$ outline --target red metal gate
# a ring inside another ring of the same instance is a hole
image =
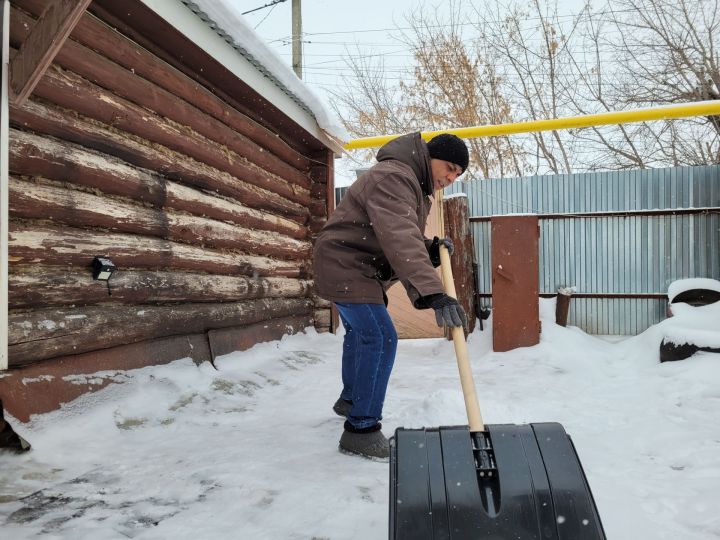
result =
[[[500,352],[539,343],[540,326],[539,315],[539,268],[538,256],[539,228],[537,215],[491,217],[492,278],[493,350]]]

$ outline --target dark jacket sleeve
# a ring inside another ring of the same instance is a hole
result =
[[[413,179],[401,174],[388,174],[377,181],[373,187],[366,195],[365,207],[375,233],[385,256],[406,289],[414,304],[418,296],[424,296],[443,292],[442,285],[429,259],[424,236],[419,227],[417,212],[417,208],[421,194]]]

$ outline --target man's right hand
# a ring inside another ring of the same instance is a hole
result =
[[[441,239],[435,235],[432,242],[428,245],[427,249],[431,262],[435,268],[439,267],[441,263],[440,256],[440,246],[443,245],[448,249],[448,254],[452,256],[454,249],[454,245],[451,239],[446,237],[446,238]]]
[[[467,327],[467,317],[462,307],[455,299],[444,293],[440,293],[424,297],[425,303],[435,311],[436,321],[438,326],[461,327]]]

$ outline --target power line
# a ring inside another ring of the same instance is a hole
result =
[[[253,29],[255,30],[266,20],[276,7],[277,3],[274,6],[273,4],[271,8],[269,11],[261,21],[256,25],[255,25]],[[282,0],[280,1],[284,1],[286,0]]]
[[[245,15],[268,7],[274,6],[280,3],[287,1],[288,0],[274,0],[269,3],[259,7],[246,11],[241,13],[241,15]]]
[[[539,17],[516,18],[518,22],[536,21],[554,22],[562,18],[574,19],[566,22],[573,22],[577,20],[585,20],[595,16],[610,14],[627,13],[635,12],[636,10],[630,8],[623,10],[612,10],[592,12],[585,15],[570,14],[564,15],[557,15],[553,17]],[[395,27],[393,28],[385,28],[358,30],[343,30],[328,32],[304,32],[304,36],[338,35],[339,34],[358,34],[395,31],[414,30],[414,27]],[[423,29],[442,29],[467,26],[477,26],[488,23],[501,24],[505,23],[505,20],[483,20],[475,22],[453,23],[429,25],[424,26]],[[288,35],[268,42],[273,43],[290,39]],[[531,27],[526,27],[525,30],[542,28],[542,24]]]
[[[320,61],[312,63],[305,63],[309,67],[316,67],[320,69],[332,70],[337,69],[350,69],[347,63],[350,60],[356,61],[379,57],[395,59],[399,59],[406,58],[411,59],[416,57],[412,55],[388,54],[375,54],[348,56],[341,55],[307,54],[306,57],[325,58],[335,56],[339,58],[330,60]],[[597,62],[593,60],[574,60],[573,64],[587,66],[598,66]],[[405,68],[414,68],[414,65],[403,64],[394,66],[384,66],[381,71]],[[642,66],[649,67],[654,67],[658,68],[667,65],[662,63],[650,63],[644,62]],[[501,64],[496,61],[493,65],[496,69],[505,66],[510,66],[510,64]],[[337,64],[345,61],[345,65],[332,65],[328,66],[327,64]],[[280,56],[289,56],[287,53]],[[452,54],[447,58],[453,58]],[[609,60],[604,63],[610,64]]]
[[[350,74],[354,75],[359,72],[361,77],[368,75],[364,70],[357,70],[350,66],[328,66],[317,64],[309,64],[305,66],[310,70],[317,73],[330,75],[335,74]],[[405,65],[386,66],[382,69],[376,69],[370,70],[370,75],[387,74],[410,74],[424,67],[413,65]],[[495,77],[504,78],[510,76],[522,77],[522,73],[517,73],[510,65],[506,64],[493,66]],[[603,77],[626,73],[628,72],[614,65],[603,70],[604,74]],[[574,66],[588,66],[595,67],[595,64],[591,62],[575,62]],[[658,69],[663,68],[664,64],[648,64],[643,67]],[[571,67],[566,71],[557,72],[559,76],[568,72],[577,74],[578,70]],[[527,66],[529,70],[534,66]],[[593,74],[593,78],[597,75]]]
[[[310,70],[306,70],[306,72],[316,78],[323,77],[338,77],[342,79],[347,79],[358,80],[363,78],[350,74],[341,74],[337,75],[328,73],[320,73]],[[628,83],[624,81],[617,81],[610,80],[593,83],[588,85],[583,84],[581,88],[588,86],[595,88],[599,87],[610,88],[621,86]],[[383,77],[383,81],[404,81],[409,83],[413,81],[413,74],[408,74],[408,77],[396,76],[389,76]],[[499,84],[508,84],[519,83],[523,78],[519,76],[504,78]],[[310,81],[306,79],[306,84],[314,84],[326,86],[332,86],[340,88],[344,88],[343,84],[336,84]]]

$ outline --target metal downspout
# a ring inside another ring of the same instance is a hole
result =
[[[8,0],[3,0],[2,9],[2,41],[0,48],[2,56],[1,67],[2,73],[0,95],[0,371],[8,369],[8,237],[9,224],[8,203],[8,180],[9,111],[8,100],[9,78],[9,27],[10,5]]]

